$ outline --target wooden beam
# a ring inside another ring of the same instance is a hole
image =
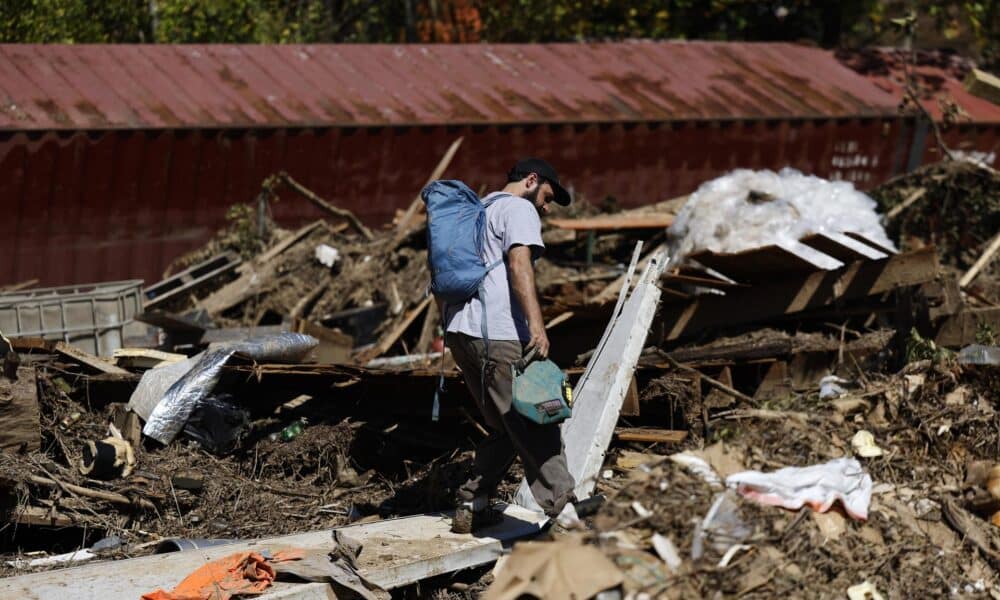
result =
[[[665,340],[670,341],[697,333],[711,327],[724,327],[758,322],[830,305],[839,300],[853,300],[884,293],[898,288],[918,285],[934,279],[940,269],[934,247],[927,247],[908,253],[895,255],[883,260],[856,262],[836,270],[817,272],[792,280],[727,291],[725,295],[702,296],[688,303],[665,306],[662,312],[667,328]]]
[[[620,427],[615,429],[614,433],[616,438],[621,441],[652,443],[679,443],[685,440],[688,435],[688,431],[680,430],[671,430],[655,428],[628,428]]]
[[[675,216],[668,214],[624,215],[613,214],[593,217],[575,218],[552,218],[546,219],[546,223],[557,228],[576,231],[611,231],[633,229],[663,229],[671,226]]]
[[[80,350],[62,341],[55,343],[54,351],[76,362],[106,374],[132,377],[132,374],[128,371],[116,366],[107,361]]]

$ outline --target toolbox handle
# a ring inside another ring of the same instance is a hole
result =
[[[523,373],[527,367],[534,359],[538,351],[537,345],[531,349],[528,353],[519,360],[514,363],[514,367],[519,373]]]

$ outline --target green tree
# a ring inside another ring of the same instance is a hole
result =
[[[135,43],[152,41],[148,6],[145,0],[2,0],[0,4],[0,42],[35,43],[115,43],[126,42]]]

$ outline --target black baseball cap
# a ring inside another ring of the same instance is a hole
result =
[[[554,193],[554,201],[561,205],[568,206],[571,202],[571,198],[568,192],[561,186],[555,169],[545,160],[538,158],[524,158],[517,162],[510,172],[511,175],[517,175],[526,176],[530,173],[535,173],[545,180],[549,182],[553,189]]]

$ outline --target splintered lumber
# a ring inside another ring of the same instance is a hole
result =
[[[660,297],[659,279],[669,260],[665,249],[651,257],[630,296],[613,316],[604,340],[598,345],[574,391],[573,415],[562,427],[568,468],[576,483],[575,491],[577,498],[584,499],[592,493],[642,349],[645,343]],[[526,481],[522,481],[515,500],[518,504],[534,510],[537,506]]]
[[[41,444],[40,421],[38,402],[36,373],[33,367],[19,366],[16,371],[16,379],[12,381],[0,374],[0,447],[0,451],[29,452],[39,450]]]
[[[146,310],[171,298],[175,297],[235,268],[241,263],[240,257],[231,251],[227,251],[190,267],[143,290],[144,299],[144,306]]]
[[[253,261],[245,262],[237,269],[240,275],[237,279],[223,286],[205,298],[199,301],[199,305],[211,314],[218,314],[248,299],[257,293],[261,285],[271,281],[276,274],[277,265],[274,260],[292,246],[298,243],[304,238],[322,225],[322,221],[317,221],[303,227],[257,257]]]
[[[668,354],[666,357],[671,366],[679,370],[681,370],[693,375],[698,375],[701,379],[712,387],[741,400],[748,402],[752,402],[752,398],[746,395],[718,380],[710,377],[691,367],[681,364]]]
[[[545,221],[556,228],[577,231],[609,231],[633,229],[661,229],[669,227],[674,222],[674,216],[669,214],[654,214],[640,215],[606,215],[573,219],[567,218],[550,218]]]
[[[983,268],[987,265],[994,256],[1000,249],[1000,232],[992,240],[984,252],[968,271],[962,277],[959,282],[959,286],[963,288],[969,285]]]
[[[604,304],[608,302],[618,294],[624,287],[627,289],[627,280],[631,275],[627,273],[620,276],[607,286],[595,296],[587,301],[588,304]],[[640,260],[636,266],[637,269],[644,269],[652,256],[657,256],[668,248],[665,243],[657,246],[648,254]]]
[[[337,535],[362,544],[357,560],[359,573],[384,589],[393,589],[419,582],[428,578],[493,563],[518,540],[538,533],[545,520],[540,514],[510,504],[503,510],[503,522],[469,535],[450,533],[451,518],[448,513],[433,513],[337,528]],[[237,552],[276,552],[292,549],[324,553],[334,550],[334,543],[329,528],[318,531],[245,541],[203,548],[195,552],[176,552],[81,566],[0,579],[0,597],[37,600],[65,597],[70,589],[73,600],[132,600],[159,588],[171,589],[192,572],[207,563]],[[268,588],[262,598],[329,599],[332,591],[328,583],[295,583],[278,581]]]
[[[886,258],[888,254],[842,233],[816,233],[802,239],[801,242],[806,245],[835,258],[845,264],[859,260],[877,260]]]
[[[57,342],[54,348],[55,352],[93,369],[109,375],[113,375],[131,377],[132,373],[98,357],[91,355],[64,342]]]
[[[400,321],[372,347],[362,352],[358,355],[357,362],[363,365],[387,352],[405,331],[422,312],[427,308],[433,298],[429,295],[413,309],[406,314],[404,318]]]
[[[366,240],[370,241],[374,238],[371,232],[351,211],[335,207],[295,180],[286,172],[282,171],[277,176],[276,181],[287,185],[315,205],[333,216],[347,220],[361,233]]]
[[[165,364],[169,364],[182,361],[187,359],[186,355],[142,348],[122,348],[116,349],[113,353],[113,357],[118,366],[124,367],[148,369],[157,367]]]
[[[833,271],[820,271],[789,280],[743,288],[727,290],[725,295],[710,295],[701,296],[687,303],[664,306],[663,318],[667,328],[665,340],[670,341],[697,333],[711,327],[722,327],[753,323],[832,305],[837,301],[855,300],[880,294],[900,288],[919,285],[934,279],[940,267],[934,247],[926,247],[912,252],[895,255],[879,261],[859,261]]]
[[[615,429],[615,437],[621,441],[625,441],[649,443],[678,443],[683,441],[687,438],[688,432],[681,430],[672,430],[652,428],[627,428],[621,427]]]

